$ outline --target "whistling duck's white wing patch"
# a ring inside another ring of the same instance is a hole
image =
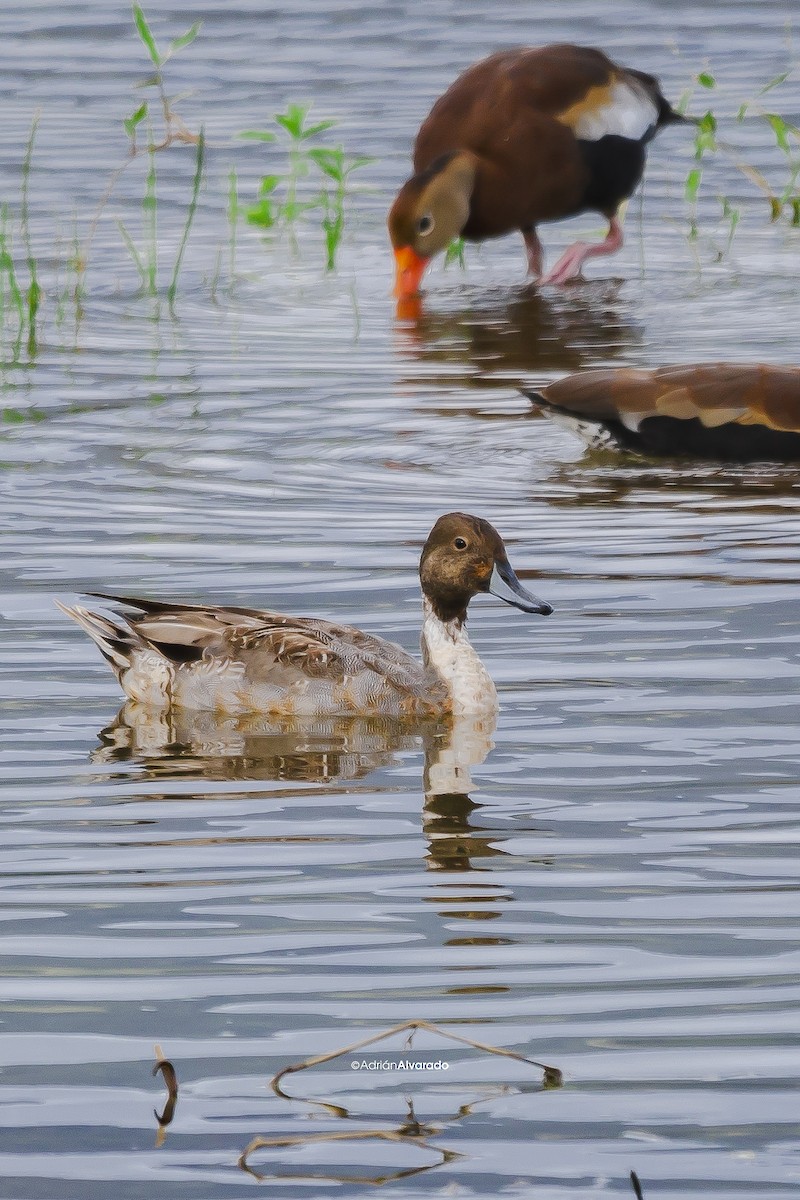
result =
[[[609,84],[591,88],[582,99],[560,115],[558,119],[572,128],[576,138],[587,141],[598,141],[605,136],[614,135],[640,142],[655,130],[659,115],[658,105],[647,89],[636,79],[625,77],[613,79]]]

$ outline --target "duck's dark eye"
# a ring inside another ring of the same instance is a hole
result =
[[[465,550],[468,544],[466,540],[462,537],[456,537],[454,541],[454,545],[457,550]]]
[[[430,214],[425,214],[417,220],[417,232],[424,236],[432,232],[435,224],[433,216]]]

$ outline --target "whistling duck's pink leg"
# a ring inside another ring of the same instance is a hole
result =
[[[578,242],[567,249],[552,269],[540,282],[547,284],[561,284],[580,275],[583,262],[588,258],[612,254],[623,246],[623,236],[622,227],[616,215],[610,220],[608,233],[603,242],[595,244]]]
[[[534,226],[522,232],[527,256],[529,274],[537,280],[541,277],[544,263],[543,256],[543,248]]]

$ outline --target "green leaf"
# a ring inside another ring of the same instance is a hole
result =
[[[248,223],[265,229],[271,228],[275,223],[275,217],[271,201],[265,199],[258,204],[250,207],[244,210],[244,214]]]
[[[455,263],[459,265],[461,269],[465,269],[465,243],[464,239],[459,237],[452,240],[446,248],[445,253],[444,266],[446,268]]]
[[[708,72],[702,72],[697,75],[697,81],[704,89],[713,89],[715,86],[715,78]]]
[[[2,411],[2,418],[5,423],[14,424],[20,424],[25,422],[26,418],[25,413],[18,409],[6,407]]]
[[[770,210],[771,215],[770,218],[772,222],[776,221],[780,218],[782,211],[782,205],[780,200],[776,197],[773,196],[769,198]]]
[[[275,114],[275,120],[280,125],[294,138],[299,139],[302,137],[303,124],[310,107],[290,104],[284,114]]]
[[[282,180],[283,177],[279,175],[270,175],[263,177],[260,183],[258,191],[260,196],[264,197],[272,193]]]
[[[303,130],[300,136],[304,140],[308,139],[335,126],[337,123],[334,119],[329,119],[318,123]]]
[[[306,212],[319,208],[322,203],[322,199],[318,197],[310,201],[301,202],[299,201],[287,201],[281,207],[281,216],[287,221],[291,223],[295,221],[299,216]]]
[[[685,186],[685,193],[686,199],[692,202],[696,200],[702,176],[702,171],[698,168],[693,168],[687,175]]]
[[[792,227],[800,227],[800,197],[794,197],[790,203],[792,212],[791,223]]]
[[[196,39],[202,25],[202,21],[198,20],[182,35],[178,36],[170,42],[168,53],[170,55],[190,44]]]
[[[777,146],[787,154],[791,154],[791,149],[788,140],[789,127],[787,123],[780,115],[771,113],[764,114],[766,120],[772,129],[775,135]]]
[[[156,67],[160,67],[163,61],[143,11],[139,4],[133,3],[133,16],[135,24],[141,40],[148,52],[152,61]]]
[[[353,170],[358,169],[371,163],[377,160],[372,156],[355,156],[351,161],[348,167],[348,173]]]
[[[240,132],[237,136],[242,139],[251,140],[262,142],[274,142],[276,138],[275,134],[269,131],[263,130],[249,130]]]
[[[136,128],[141,121],[147,116],[148,106],[145,101],[130,117],[125,119],[123,123],[126,132],[130,138],[134,137]]]
[[[792,72],[788,70],[779,74],[762,87],[757,94],[758,96],[762,96],[785,81]]]
[[[341,182],[344,177],[344,152],[342,148],[332,149],[318,148],[307,151],[308,158],[312,160],[324,174],[337,182]]]

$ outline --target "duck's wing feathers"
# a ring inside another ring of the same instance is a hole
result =
[[[610,134],[638,140],[648,140],[659,126],[678,117],[663,96],[655,77],[620,67],[599,50],[565,43],[538,48],[501,51],[465,70],[436,103],[419,131],[414,152],[415,170],[423,170],[442,154],[465,148],[489,159],[528,156],[541,137],[552,140],[558,127],[569,129],[576,139],[595,141]]]
[[[758,364],[708,363],[652,370],[618,369],[588,371],[569,376],[529,395],[546,406],[598,422],[617,421],[635,433],[644,420],[653,417],[671,417],[678,420],[697,420],[708,429],[731,423],[760,426],[777,431],[800,432],[800,368]]]
[[[226,608],[148,600],[105,593],[92,593],[145,614],[124,618],[136,636],[177,665],[215,661],[241,664],[246,679],[287,684],[302,678],[340,683],[368,669],[402,688],[418,684],[421,665],[399,646],[353,628],[318,619],[295,617],[273,612],[234,607]]]

